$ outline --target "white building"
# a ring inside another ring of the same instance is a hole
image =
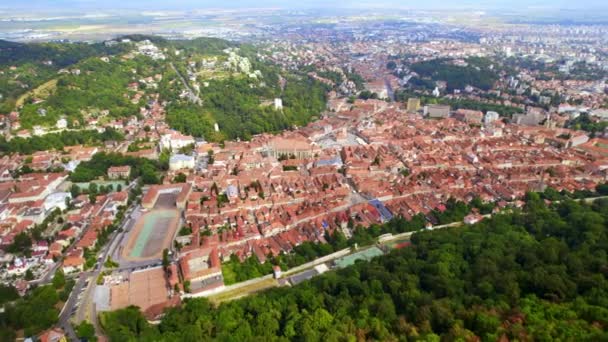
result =
[[[76,160],[71,160],[67,162],[69,163],[63,164],[65,170],[68,171],[73,172],[77,167],[80,163],[80,161]]]
[[[608,118],[608,109],[594,109],[590,114],[603,120],[607,120]]]
[[[182,148],[195,143],[194,137],[190,136],[184,135],[176,131],[171,131],[173,132],[161,136],[160,142],[160,146],[161,150],[167,149],[171,151],[176,151]]]
[[[169,166],[170,170],[191,169],[193,169],[195,165],[195,158],[192,156],[190,156],[182,154],[174,154],[176,155],[172,155],[169,162]]]
[[[234,198],[238,197],[238,194],[239,192],[237,187],[233,185],[229,185],[226,190],[225,192],[228,197],[230,198]]]
[[[66,202],[66,198],[71,200],[71,194],[68,192],[56,192],[58,193],[53,193],[46,197],[44,203],[44,207],[47,212],[56,208],[58,208],[61,210],[65,210],[67,207]]]
[[[431,104],[424,107],[424,116],[428,116],[431,118],[445,118],[449,117],[450,111],[450,106],[444,105]]]
[[[46,129],[40,126],[37,125],[33,127],[33,135],[38,136],[45,135],[46,133]]]
[[[485,125],[489,125],[498,120],[499,120],[500,116],[497,112],[492,111],[488,111],[485,115],[484,119],[484,123]]]
[[[441,93],[440,92],[439,88],[437,87],[436,86],[432,93],[434,97],[439,97]]]
[[[9,266],[6,271],[8,275],[21,275],[25,273],[29,267],[29,266],[26,261],[19,258],[15,258],[13,265]]]
[[[275,98],[274,101],[274,109],[277,110],[281,110],[283,109],[283,105],[282,100],[281,98]]]
[[[60,118],[62,119],[57,120],[56,124],[56,128],[59,129],[63,129],[67,128],[67,120],[64,118]]]

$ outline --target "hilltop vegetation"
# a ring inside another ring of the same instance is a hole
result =
[[[137,114],[139,107],[143,103],[132,103],[126,95],[128,83],[138,80],[133,75],[132,69],[141,69],[145,63],[143,56],[132,60],[125,61],[113,57],[110,62],[104,62],[98,58],[90,59],[78,64],[79,75],[69,74],[61,75],[58,79],[55,92],[43,102],[37,104],[27,103],[21,111],[21,126],[28,129],[35,125],[52,126],[62,117],[67,118],[69,127],[78,127],[84,125],[85,114],[98,115],[103,111],[107,111],[109,118],[118,118]]]
[[[46,61],[52,61],[55,68],[63,68],[69,66],[89,57],[119,53],[124,51],[124,46],[117,46],[111,47],[101,43],[96,43],[92,44],[86,43],[36,43],[28,44],[18,43],[0,40],[0,66],[3,67],[26,63],[40,63]]]
[[[166,40],[162,38],[139,35],[123,36],[122,41],[109,47],[103,44],[20,44],[6,43],[6,48],[0,50],[0,66],[7,72],[0,77],[0,94],[4,95],[0,108],[4,113],[19,109],[21,127],[30,129],[37,125],[53,128],[59,119],[65,118],[69,128],[83,128],[89,118],[96,118],[100,124],[116,119],[137,115],[150,97],[158,92],[167,104],[167,122],[173,127],[185,133],[215,141],[240,138],[249,139],[252,135],[264,132],[276,132],[297,125],[304,125],[316,118],[325,107],[325,86],[303,74],[283,71],[265,60],[252,45],[241,45],[216,38],[200,38],[192,40]],[[146,40],[156,45],[163,58],[153,58],[136,53],[138,43]],[[282,98],[283,108],[278,110],[272,104],[275,98]],[[191,91],[202,101],[193,102]],[[221,132],[215,132],[214,126],[217,122]],[[7,67],[14,64],[14,71]],[[15,108],[18,101],[22,108]]]
[[[481,58],[470,58],[466,59],[466,66],[456,65],[449,59],[442,58],[415,63],[410,66],[410,69],[419,75],[421,79],[413,79],[412,82],[415,85],[433,89],[436,81],[447,81],[447,90],[451,92],[455,89],[463,89],[468,85],[487,91],[492,88],[494,83],[498,80],[498,76],[489,60]]]
[[[124,51],[124,46],[109,47],[102,43],[91,44],[85,43],[44,43],[26,44],[4,41],[0,40],[0,87],[0,113],[12,111],[18,98],[42,84],[56,77],[59,69],[68,67],[90,57],[116,54]]]
[[[171,104],[168,109],[167,120],[171,126],[187,134],[198,136],[203,136],[212,140],[237,139],[250,139],[252,135],[264,132],[276,132],[289,128],[293,125],[304,125],[318,117],[319,113],[325,108],[325,90],[321,84],[310,79],[293,77],[289,79],[282,95],[276,94],[282,98],[284,106],[283,110],[275,110],[272,106],[260,106],[260,98],[266,89],[250,88],[251,82],[245,79],[232,78],[225,80],[212,81],[210,85],[201,96],[204,102],[202,106],[181,102]],[[217,122],[222,133],[216,134],[213,130],[213,125]]]
[[[358,263],[351,267],[337,272],[330,272],[294,287],[276,289],[254,296],[222,304],[215,309],[206,299],[188,299],[182,307],[169,309],[158,326],[149,325],[136,307],[102,314],[101,321],[111,341],[198,341],[203,340],[276,341],[299,340],[305,341],[334,340],[474,340],[495,341],[502,338],[513,340],[555,340],[597,341],[608,339],[605,330],[608,320],[608,283],[606,279],[608,201],[601,200],[590,206],[568,200],[548,208],[538,194],[531,194],[523,211],[499,215],[470,227],[421,233],[413,236],[412,247],[396,251],[367,263]]]
[[[584,113],[572,120],[567,123],[567,126],[572,129],[578,130],[582,130],[590,133],[591,137],[595,137],[599,133],[601,134],[608,126],[608,122],[600,120],[592,120],[588,113]]]
[[[315,119],[325,108],[327,88],[319,82],[315,81],[304,75],[283,72],[278,68],[259,59],[255,49],[248,45],[240,45],[236,53],[250,64],[249,71],[236,72],[221,66],[225,61],[227,55],[221,51],[215,56],[219,61],[214,71],[205,70],[212,76],[206,77],[199,75],[206,73],[187,66],[185,60],[194,61],[206,58],[212,53],[216,53],[222,47],[215,39],[206,45],[196,40],[186,46],[187,56],[186,60],[179,59],[174,62],[179,75],[175,71],[168,70],[160,86],[162,97],[170,102],[167,111],[167,122],[174,128],[184,133],[214,141],[229,139],[250,139],[252,135],[267,132],[277,132],[296,125],[301,126]],[[200,91],[194,91],[203,103],[195,104],[187,98],[180,98],[179,94],[183,89],[179,76],[185,77],[188,73],[196,76],[196,80],[187,79],[190,88],[195,84],[200,85]],[[276,98],[282,98],[283,109],[276,109],[271,105],[263,102],[271,102]],[[220,132],[214,132],[214,123],[219,124]],[[257,76],[250,76],[257,71]],[[280,78],[284,81],[282,87]]]

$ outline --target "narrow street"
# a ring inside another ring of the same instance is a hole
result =
[[[120,238],[124,233],[117,230],[112,233],[109,238],[109,242],[102,248],[101,252],[100,261],[96,264],[94,269],[87,272],[81,272],[77,279],[73,289],[60,314],[58,324],[66,333],[71,340],[78,340],[72,324],[74,323],[78,324],[84,320],[89,320],[95,327],[96,334],[101,335],[101,330],[98,324],[93,302],[97,277],[104,269],[104,263],[116,247],[115,243],[120,241]],[[130,207],[125,213],[125,217],[120,225],[121,227],[127,222],[134,207]],[[128,191],[137,184],[137,179],[128,185],[126,189]],[[46,275],[47,281],[51,279],[50,275]],[[72,248],[77,242],[77,240],[69,247]],[[72,318],[75,318],[73,323]]]
[[[195,103],[196,104],[202,105],[203,103],[202,99],[192,90],[184,78],[174,65],[172,61],[170,64],[172,68],[181,80],[182,84],[186,89],[189,94],[188,96],[191,102]]]

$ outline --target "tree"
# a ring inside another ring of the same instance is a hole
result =
[[[365,91],[360,92],[358,98],[359,96],[359,99],[367,100],[370,99],[376,99],[378,98],[378,94],[374,92],[372,92],[368,90],[363,90]]]
[[[95,329],[93,325],[93,324],[88,321],[85,320],[75,327],[76,333],[79,338],[88,341],[97,341],[97,339],[95,335]]]
[[[91,160],[80,163],[76,169],[70,175],[70,180],[74,182],[89,182],[97,179],[105,175],[108,168],[112,166],[121,166],[126,165],[131,166],[131,170],[130,179],[134,179],[140,177],[145,184],[156,184],[161,180],[156,172],[164,168],[163,160],[154,161],[144,158],[131,157],[116,153],[99,153],[94,155]],[[167,160],[167,168],[168,166],[168,158]]]
[[[14,330],[24,329],[25,335],[30,336],[36,335],[43,330],[47,329],[57,322],[59,311],[55,306],[59,300],[59,296],[53,286],[40,286],[33,289],[28,296],[18,300],[11,305],[5,306],[4,327]]]
[[[127,308],[113,312],[101,313],[100,321],[111,341],[123,341],[143,339],[148,336],[147,340],[155,340],[150,336],[154,336],[154,331],[149,325],[146,320],[137,307],[133,306],[126,307]]]
[[[19,294],[18,293],[14,286],[0,284],[0,304],[4,304],[19,298]]]
[[[596,190],[600,195],[604,196],[608,195],[608,183],[601,183],[603,184],[599,184],[596,186]]]
[[[185,183],[187,178],[185,174],[180,172],[174,177],[173,182],[174,183]]]
[[[15,236],[12,244],[6,250],[11,253],[15,253],[27,255],[29,254],[32,245],[32,241],[29,235],[25,232],[22,232]]]
[[[167,121],[171,127],[184,133],[196,136],[204,136],[206,140],[221,142],[228,138],[249,140],[253,135],[265,132],[286,129],[295,125],[304,125],[313,120],[325,109],[327,86],[309,77],[287,73],[282,73],[276,68],[258,60],[257,54],[251,54],[248,58],[256,63],[256,68],[264,74],[264,87],[259,86],[259,80],[234,77],[212,80],[201,94],[203,105],[197,105],[187,101],[172,101],[167,107]],[[175,99],[179,94],[179,89],[172,86],[172,80],[178,80],[178,75],[173,73],[165,76],[161,85],[161,95],[167,99]],[[280,111],[270,107],[259,106],[259,98],[273,98],[281,96],[284,108]],[[279,73],[286,81],[284,88],[279,87]],[[222,130],[217,132],[213,129],[216,122]]]
[[[65,146],[69,146],[83,144],[95,144],[110,140],[114,140],[119,141],[124,140],[124,136],[113,129],[107,129],[103,134],[96,131],[64,131],[60,133],[52,133],[40,136],[36,136],[29,138],[16,137],[7,142],[4,137],[0,137],[0,152],[7,153],[31,154],[37,151],[54,150],[62,150]],[[31,163],[31,157],[25,160]]]
[[[418,62],[410,65],[410,69],[423,77],[429,78],[433,81],[447,81],[447,90],[451,91],[455,89],[463,89],[468,85],[485,90],[491,89],[498,78],[496,71],[490,67],[491,63],[488,59],[472,58],[467,59],[468,65],[463,67],[452,64],[449,59],[442,58],[433,60]]]
[[[55,273],[52,282],[53,286],[57,289],[58,289],[62,288],[65,284],[66,283],[65,276],[62,270],[60,269],[58,269]]]
[[[168,268],[170,264],[169,254],[169,250],[165,248],[163,251],[162,262],[162,264],[166,271]]]
[[[90,194],[97,194],[99,190],[99,188],[97,184],[93,182],[92,181],[89,185],[88,190]]]

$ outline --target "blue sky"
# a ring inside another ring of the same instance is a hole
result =
[[[51,9],[99,9],[126,8],[142,10],[149,9],[179,9],[202,8],[238,8],[242,7],[253,8],[273,7],[294,8],[351,7],[349,8],[372,7],[429,8],[464,8],[495,9],[499,8],[510,9],[540,8],[555,9],[575,9],[608,8],[608,0],[490,0],[414,0],[340,0],[226,0],[222,1],[216,0],[72,0],[0,0],[0,8],[9,11],[13,8],[18,9],[46,10]]]

